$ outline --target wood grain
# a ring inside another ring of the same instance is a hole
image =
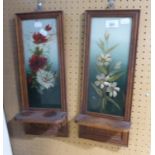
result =
[[[111,143],[118,145],[124,146],[128,146],[128,142],[129,132],[114,131],[103,129],[96,128],[90,127],[84,125],[80,125],[79,128],[79,136],[80,138],[84,138],[93,140],[102,142]]]
[[[83,125],[84,126],[96,128],[109,130],[118,131],[128,132],[130,128],[130,122],[119,120],[110,120],[106,118],[97,117],[83,114],[79,114],[75,119],[75,120],[79,125]]]
[[[56,112],[51,112],[35,111],[24,111],[20,113],[15,116],[16,121],[22,122],[25,123],[33,123],[48,124],[56,125],[63,124],[65,122],[66,124],[67,113],[65,112],[60,112],[62,111]]]

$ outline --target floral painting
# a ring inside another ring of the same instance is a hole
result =
[[[129,54],[130,46],[129,48],[130,43],[131,35],[130,37],[132,23],[130,18],[92,18],[91,24],[90,51],[89,77],[88,82],[88,90],[89,88],[88,95],[88,111],[101,113],[106,114],[122,116],[124,115],[124,111],[126,94],[127,81],[128,67],[128,62]]]
[[[24,55],[26,74],[27,80],[28,94],[30,107],[34,107],[47,108],[52,107],[56,108],[60,108],[61,107],[60,100],[60,79],[59,70],[58,49],[57,30],[56,19],[52,18],[54,19],[46,19],[28,20],[24,20],[22,23],[23,38],[24,46]]]

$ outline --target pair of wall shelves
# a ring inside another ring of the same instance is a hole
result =
[[[135,62],[136,50],[138,34],[139,10],[90,10],[85,12],[85,60],[83,82],[81,96],[81,112],[75,117],[75,121],[79,126],[79,137],[93,140],[113,143],[126,146],[128,145],[129,131],[131,123],[130,121],[133,83]],[[66,137],[69,136],[68,125],[68,115],[66,97],[65,69],[63,39],[63,11],[51,11],[49,12],[37,12],[16,14],[16,23],[18,50],[18,55],[21,99],[21,112],[16,115],[15,119],[19,122],[23,123],[26,134],[43,135],[50,135]]]

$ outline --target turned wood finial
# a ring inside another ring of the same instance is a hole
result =
[[[43,11],[43,5],[42,0],[37,0],[36,11]]]
[[[107,0],[108,2],[107,9],[115,9],[115,1],[117,0]]]

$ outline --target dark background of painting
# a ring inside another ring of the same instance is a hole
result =
[[[60,76],[58,76],[56,81],[55,83],[55,87],[52,87],[48,89],[44,89],[42,94],[39,93],[36,89],[37,88],[31,88],[31,86],[32,85],[28,84],[28,95],[30,107],[37,108],[61,108],[61,96],[60,91],[61,93],[60,82]]]

